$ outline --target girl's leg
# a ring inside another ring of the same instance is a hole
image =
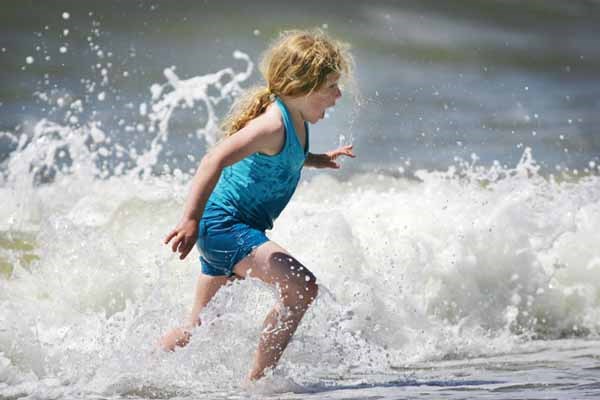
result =
[[[304,314],[318,293],[318,289],[315,276],[305,267],[282,248],[275,243],[270,241],[260,246],[235,266],[234,270],[235,274],[241,277],[249,276],[258,278],[267,283],[276,287],[280,296],[280,300],[268,314],[264,322],[263,328],[254,360],[253,366],[248,376],[249,380],[256,380],[264,376],[265,370],[274,367],[281,356]]]
[[[217,291],[231,279],[225,276],[212,276],[201,274],[197,281],[194,304],[189,318],[186,324],[182,327],[174,328],[162,337],[160,341],[160,345],[163,350],[170,351],[174,351],[176,346],[183,347],[187,345],[191,337],[190,331],[196,326],[200,324],[199,315],[202,310],[210,301]]]
[[[203,308],[207,305],[222,286],[238,278],[234,275],[230,277],[222,276],[213,276],[202,274],[198,277],[196,288],[194,304],[186,325],[190,329],[201,324],[199,317],[199,315]]]

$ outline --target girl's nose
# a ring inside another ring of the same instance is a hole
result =
[[[338,87],[337,86],[335,95],[336,99],[339,99],[340,98],[342,94],[340,88]]]

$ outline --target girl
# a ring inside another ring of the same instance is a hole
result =
[[[249,376],[252,381],[260,378],[277,363],[301,319],[318,292],[315,276],[284,249],[265,236],[265,230],[272,228],[273,222],[287,204],[296,188],[303,165],[321,168],[340,168],[336,160],[340,155],[354,157],[351,145],[323,154],[309,153],[309,131],[307,122],[314,124],[324,117],[326,109],[335,105],[341,94],[338,81],[342,75],[350,75],[351,57],[343,44],[329,38],[322,32],[291,31],[283,34],[269,49],[263,59],[261,71],[267,83],[266,87],[252,90],[237,103],[223,126],[227,137],[203,157],[193,179],[181,222],[165,238],[165,245],[172,241],[172,249],[184,259],[196,243],[200,251],[202,271],[197,283],[194,305],[187,325],[172,330],[161,339],[161,348],[171,351],[190,342],[192,328],[200,323],[199,314],[219,289],[231,279],[252,276],[276,287],[281,299],[267,315]]]

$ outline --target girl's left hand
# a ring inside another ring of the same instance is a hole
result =
[[[311,160],[311,166],[318,168],[327,168],[340,169],[340,164],[335,160],[340,156],[345,156],[353,158],[357,157],[353,154],[353,145],[347,145],[321,155],[315,155],[314,160]]]

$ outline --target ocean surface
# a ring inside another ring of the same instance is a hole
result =
[[[600,1],[356,1],[310,0],[294,3],[270,1],[8,1],[2,1],[0,25],[0,400],[19,399],[594,399],[600,396],[600,48]],[[294,198],[268,234],[312,270],[322,288],[274,373],[254,386],[243,385],[265,315],[276,300],[274,291],[252,278],[223,288],[201,315],[205,323],[195,331],[191,345],[174,353],[157,352],[156,343],[162,332],[182,322],[190,308],[199,265],[195,249],[183,263],[161,241],[179,219],[193,171],[204,154],[219,138],[216,128],[239,92],[261,82],[257,67],[261,53],[281,29],[318,27],[351,44],[355,60],[354,78],[345,82],[343,98],[321,123],[311,127],[311,152],[323,152],[352,142],[358,158],[344,161],[340,171],[306,170]]]

